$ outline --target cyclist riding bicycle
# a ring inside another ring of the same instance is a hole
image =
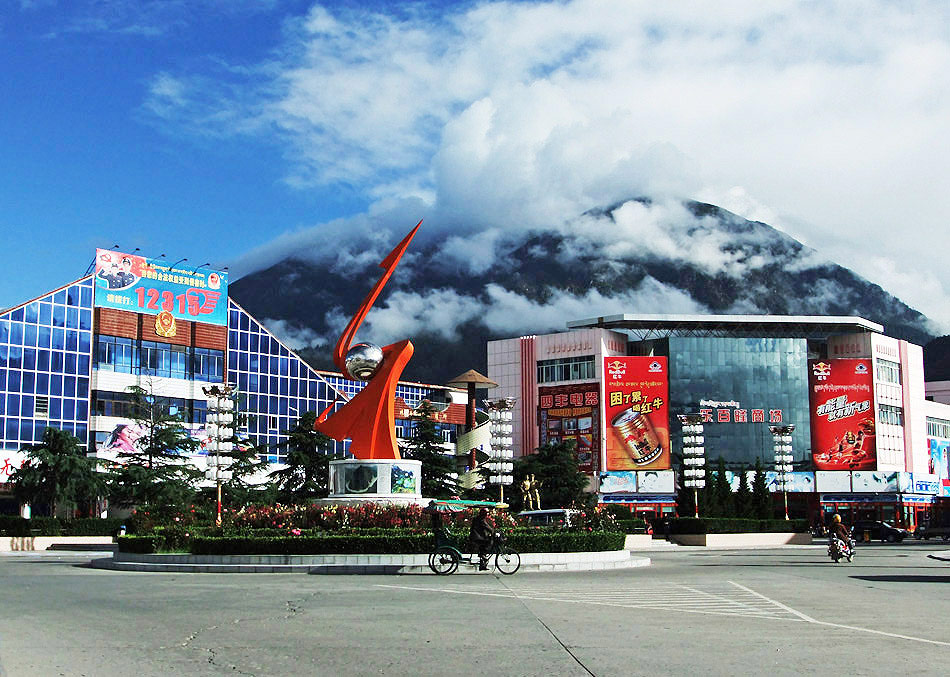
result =
[[[479,570],[487,570],[488,555],[488,551],[494,537],[495,527],[488,515],[488,510],[485,508],[481,508],[472,522],[470,529],[469,539],[477,550],[479,558]]]

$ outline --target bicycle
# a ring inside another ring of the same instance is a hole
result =
[[[430,569],[438,575],[450,575],[456,571],[461,563],[476,566],[480,565],[480,559],[475,547],[471,547],[472,543],[465,543],[468,554],[464,554],[460,548],[454,546],[444,531],[436,531],[436,548],[429,556],[428,564]],[[514,574],[520,567],[521,559],[519,553],[505,544],[505,539],[501,533],[496,532],[489,547],[488,556],[488,562],[493,562],[493,567],[505,575]]]

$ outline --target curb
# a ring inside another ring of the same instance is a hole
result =
[[[207,556],[116,553],[112,558],[93,559],[89,564],[90,568],[138,572],[215,573],[271,573],[327,575],[331,574],[371,574],[382,575],[405,574],[423,574],[434,575],[427,565],[428,555],[382,555],[336,556],[319,555],[305,556]],[[648,557],[634,557],[626,550],[591,553],[528,553],[523,555],[519,572],[601,571],[645,567],[652,563]],[[479,574],[476,568],[463,565],[458,572]]]

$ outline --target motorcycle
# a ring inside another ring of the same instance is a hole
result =
[[[840,559],[845,558],[849,563],[853,561],[855,546],[854,538],[850,538],[845,542],[838,538],[833,537],[829,540],[828,553],[834,563],[838,563]]]

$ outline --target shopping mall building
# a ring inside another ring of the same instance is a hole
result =
[[[227,383],[237,388],[239,413],[246,414],[247,426],[240,432],[261,449],[261,456],[275,469],[285,461],[287,432],[303,412],[323,410],[356,394],[365,385],[336,373],[314,370],[229,296],[227,272],[170,265],[165,261],[100,249],[88,275],[0,313],[0,512],[16,512],[7,478],[25,460],[21,448],[41,441],[46,427],[60,428],[76,436],[89,453],[110,459],[136,435],[128,386],[139,386],[168,412],[180,415],[201,445],[190,461],[205,470],[208,445],[203,432],[209,403],[202,387]],[[397,436],[410,437],[411,413],[435,387],[425,384],[401,382],[396,389]],[[454,441],[456,430],[465,420],[466,393],[453,390],[450,407],[436,415],[446,441]],[[336,451],[346,452],[346,443],[336,443]]]
[[[516,456],[551,441],[571,440],[601,502],[626,503],[647,516],[675,512],[683,453],[680,415],[697,414],[702,422],[706,463],[713,467],[723,457],[732,486],[738,485],[738,473],[760,461],[775,492],[785,481],[792,515],[816,520],[820,511],[841,513],[845,519],[882,519],[908,526],[916,525],[944,499],[950,502],[950,406],[926,398],[922,348],[886,335],[881,325],[856,317],[616,315],[569,322],[565,332],[492,341],[488,345],[488,377],[500,385],[493,396],[516,398],[515,423]],[[779,426],[795,426],[791,434],[791,467],[775,473]]]

